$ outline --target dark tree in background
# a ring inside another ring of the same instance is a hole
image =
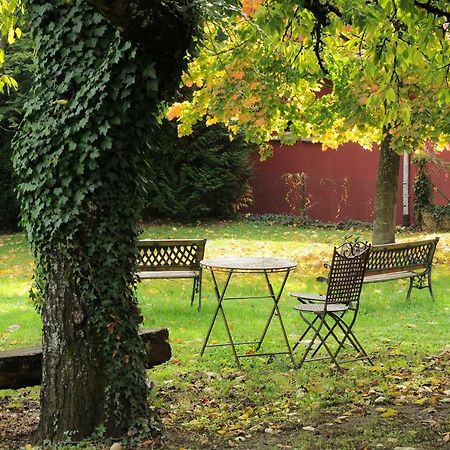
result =
[[[145,216],[149,218],[160,217],[178,220],[192,220],[210,217],[221,218],[230,217],[251,201],[251,192],[249,184],[252,172],[249,156],[254,147],[244,141],[241,134],[230,141],[228,130],[222,124],[209,126],[202,123],[196,125],[191,136],[178,137],[175,123],[164,120],[149,143],[146,155],[148,160]]]

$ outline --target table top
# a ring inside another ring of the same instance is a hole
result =
[[[283,258],[273,257],[236,256],[223,256],[205,259],[200,262],[201,266],[207,268],[220,270],[240,272],[277,271],[286,271],[294,268],[298,265],[294,262]]]

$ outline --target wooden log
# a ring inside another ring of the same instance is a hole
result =
[[[41,384],[42,378],[42,348],[39,346],[0,352],[0,389],[17,389]],[[168,341],[169,335],[167,328],[159,328],[161,329],[143,330],[139,333],[144,343],[146,355],[145,365],[148,369],[161,364],[167,361],[171,358],[171,348]]]

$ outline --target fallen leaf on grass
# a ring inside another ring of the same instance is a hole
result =
[[[315,427],[310,426],[306,426],[302,428],[305,431],[309,431],[314,432],[316,430]]]
[[[393,417],[397,415],[397,411],[391,408],[388,408],[385,412],[381,414],[381,417],[385,418],[389,418]]]

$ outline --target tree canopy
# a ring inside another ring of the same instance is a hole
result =
[[[179,134],[190,133],[192,125],[204,116],[208,123],[224,122],[232,133],[242,128],[248,139],[261,144],[276,136],[286,143],[292,143],[302,137],[309,137],[325,146],[334,148],[347,141],[356,141],[368,148],[381,141],[387,129],[391,133],[391,149],[399,151],[415,151],[431,140],[437,148],[443,148],[449,140],[450,128],[448,117],[450,100],[449,79],[449,30],[450,14],[446,0],[402,0],[356,1],[352,0],[308,1],[288,0],[274,1],[244,0],[241,7],[229,8],[221,21],[206,22],[198,56],[192,60],[183,78],[184,84],[194,90],[192,100],[174,104],[169,111],[169,117],[180,119]]]

